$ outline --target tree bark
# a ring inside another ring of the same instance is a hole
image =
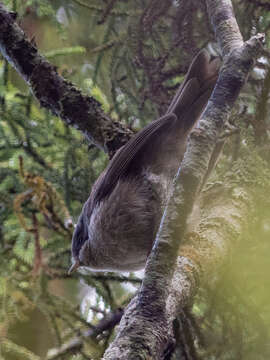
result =
[[[127,142],[133,133],[118,122],[111,119],[102,111],[100,103],[94,98],[83,94],[70,82],[66,80],[57,73],[56,67],[49,63],[44,57],[39,54],[35,45],[27,39],[23,31],[15,22],[16,14],[8,11],[0,2],[0,50],[3,55],[14,67],[17,71],[29,85],[33,93],[42,106],[48,109],[54,114],[58,116],[68,125],[70,125],[81,131],[85,135],[87,139],[112,156],[117,149]]]
[[[188,217],[198,196],[198,190],[205,173],[217,140],[229,116],[234,103],[256,58],[262,50],[262,43],[264,36],[259,34],[244,43],[234,16],[231,0],[206,0],[209,15],[224,58],[224,63],[216,86],[198,126],[191,134],[185,155],[175,179],[175,186],[174,193],[166,207],[155,243],[147,262],[145,275],[142,286],[138,294],[128,306],[120,324],[118,334],[116,338],[104,355],[104,360],[115,359],[161,359],[166,348],[172,340],[172,322],[178,310],[191,302],[201,280],[211,270],[215,274],[225,258],[230,246],[228,235],[237,234],[242,230],[242,221],[245,217],[251,201],[250,196],[243,188],[238,190],[243,196],[243,205],[239,195],[239,205],[232,202],[229,214],[220,212],[220,221],[223,230],[217,233],[209,228],[204,237],[198,236],[181,250],[183,254],[178,258],[180,245],[186,231]],[[230,212],[236,216],[229,216]]]
[[[253,161],[247,159],[248,166],[243,171],[239,171],[237,178],[231,183],[229,178],[232,174],[228,175],[228,180],[225,186],[218,183],[213,184],[201,197],[200,207],[204,209],[198,225],[189,233],[185,237],[185,241],[181,244],[174,273],[171,282],[168,287],[168,292],[163,304],[164,308],[157,306],[157,300],[153,294],[159,295],[159,283],[157,279],[153,280],[158,289],[141,289],[128,307],[120,324],[116,338],[107,351],[103,359],[161,359],[166,348],[172,342],[173,334],[172,324],[174,319],[188,306],[192,305],[193,299],[200,286],[213,282],[239,242],[241,235],[249,224],[251,218],[256,211],[257,203],[257,194],[258,184],[250,185],[249,181],[242,183],[243,178],[248,179],[255,165]],[[143,296],[148,299],[148,304],[142,303],[141,291],[148,291]],[[268,176],[262,163],[261,167],[257,167],[259,173]],[[235,171],[244,164],[234,163]],[[270,183],[268,183],[265,193],[270,191]],[[147,274],[149,282],[154,274]]]

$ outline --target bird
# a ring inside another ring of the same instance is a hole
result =
[[[165,115],[152,122],[138,132],[123,146],[116,152],[106,168],[101,174],[93,186],[89,197],[83,207],[73,234],[71,247],[72,263],[69,274],[83,265],[93,271],[136,271],[144,268],[147,258],[151,251],[159,226],[164,208],[172,190],[173,180],[185,153],[188,136],[198,120],[207,103],[216,82],[220,66],[220,59],[216,57],[211,57],[207,50],[203,48],[193,60],[183,81],[176,93]]]

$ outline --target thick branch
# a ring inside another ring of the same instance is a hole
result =
[[[175,180],[176,186],[173,194],[166,208],[155,244],[148,260],[143,284],[138,295],[129,306],[121,322],[120,330],[116,339],[106,353],[104,359],[159,359],[169,342],[172,331],[172,322],[177,308],[190,303],[193,294],[197,289],[198,281],[202,275],[201,265],[204,251],[211,254],[209,263],[217,265],[225,255],[225,251],[220,251],[220,241],[225,246],[227,238],[218,238],[213,247],[203,248],[198,253],[198,261],[187,255],[181,259],[174,277],[183,284],[178,292],[172,294],[168,303],[168,295],[171,289],[172,279],[180,244],[179,240],[183,239],[186,229],[187,219],[192,210],[200,184],[207,169],[210,158],[219,135],[230,114],[233,105],[246,79],[255,59],[260,53],[263,36],[259,35],[243,44],[232,9],[231,0],[207,0],[207,4],[210,17],[215,29],[222,51],[226,58],[215,89],[200,122],[199,127],[194,130],[189,140],[187,150]],[[239,224],[232,224],[239,232]],[[195,248],[201,248],[199,243]]]
[[[148,306],[149,313],[145,313],[145,308],[141,309],[142,305],[141,293],[136,296],[128,308],[118,330],[118,336],[107,352],[104,359],[136,359],[135,354],[140,355],[139,359],[162,359],[159,343],[168,333],[168,327],[185,306],[189,306],[201,283],[207,283],[217,276],[219,270],[227,260],[228,254],[232,253],[240,239],[244,229],[248,226],[250,217],[252,217],[251,210],[255,211],[257,200],[254,189],[247,184],[241,185],[232,184],[226,186],[216,185],[207,191],[202,198],[202,205],[205,214],[201,219],[200,223],[193,232],[188,235],[186,243],[181,246],[180,251],[181,256],[178,256],[176,268],[165,303],[166,307],[166,322],[161,323],[163,310],[156,306],[156,299],[148,292],[149,303],[154,302]],[[254,163],[250,163],[250,168],[245,168],[246,174],[241,173],[241,178],[248,178],[247,173],[254,170]],[[236,163],[235,168],[239,169]]]
[[[71,82],[67,81],[58,74],[55,67],[48,62],[44,57],[39,54],[35,45],[28,41],[25,35],[15,21],[15,14],[6,10],[4,6],[0,3],[0,50],[3,55],[15,68],[18,72],[30,86],[32,91],[42,106],[51,110],[53,114],[59,116],[66,124],[71,125],[83,132],[85,136],[97,146],[110,154],[112,154],[130,138],[132,133],[119,123],[114,121],[104,114],[98,102],[92,97],[82,94]]]
[[[234,13],[231,1],[225,0],[218,0],[220,1],[212,0],[207,0],[206,2],[210,20],[214,29],[216,38],[219,43],[223,56],[227,55],[233,50],[242,46],[243,45],[243,41]]]

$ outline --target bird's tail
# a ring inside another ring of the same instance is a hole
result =
[[[189,130],[197,121],[205,107],[216,83],[220,66],[220,58],[211,58],[208,52],[203,48],[193,60],[190,66],[187,74],[183,82],[180,86],[169,107],[166,114],[174,113],[186,130]]]

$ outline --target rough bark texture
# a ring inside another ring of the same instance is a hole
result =
[[[52,111],[52,113],[58,116],[67,124],[73,126],[82,132],[91,142],[111,155],[131,137],[131,131],[125,128],[118,122],[114,121],[104,114],[97,100],[92,97],[82,94],[71,82],[67,81],[57,73],[56,68],[47,61],[44,57],[39,54],[35,45],[28,40],[23,32],[15,22],[16,14],[7,11],[4,6],[0,3],[0,51],[30,86],[32,91],[42,106]]]
[[[147,263],[145,276],[141,289],[136,297],[128,307],[120,325],[118,335],[105,354],[104,359],[161,359],[164,351],[171,341],[172,327],[172,321],[176,315],[176,311],[192,301],[192,297],[198,288],[199,281],[207,274],[210,267],[216,273],[217,268],[225,257],[230,244],[228,242],[228,233],[239,234],[242,224],[241,220],[245,217],[248,208],[249,198],[247,194],[243,194],[243,204],[247,204],[241,208],[241,197],[238,200],[240,205],[235,204],[235,209],[231,208],[225,215],[221,210],[220,217],[223,231],[210,231],[203,237],[204,241],[200,241],[200,236],[183,249],[183,255],[177,259],[181,239],[183,239],[186,229],[187,219],[192,210],[200,183],[206,171],[213,150],[219,135],[222,130],[234,103],[244,83],[256,57],[260,54],[263,35],[257,35],[244,44],[234,16],[231,1],[227,0],[207,0],[207,4],[209,15],[224,57],[224,63],[215,89],[200,122],[199,127],[194,130],[189,141],[186,153],[175,180],[175,191],[166,208],[155,244]],[[230,211],[233,215],[236,210],[235,216],[229,216]],[[174,272],[176,261],[178,266]]]
[[[188,234],[186,241],[180,248],[180,255],[177,259],[176,268],[165,300],[165,308],[157,307],[156,299],[151,296],[158,293],[152,288],[145,296],[149,304],[142,304],[141,293],[136,296],[128,307],[124,317],[120,324],[117,338],[103,359],[162,359],[162,353],[169,344],[165,342],[166,336],[170,338],[172,322],[176,317],[186,306],[191,304],[200,284],[209,283],[209,279],[218,275],[219,269],[223,266],[250,220],[251,213],[250,209],[255,209],[256,199],[253,189],[247,184],[241,186],[234,184],[224,186],[216,185],[209,189],[202,197],[203,215],[199,224],[192,233]]]

